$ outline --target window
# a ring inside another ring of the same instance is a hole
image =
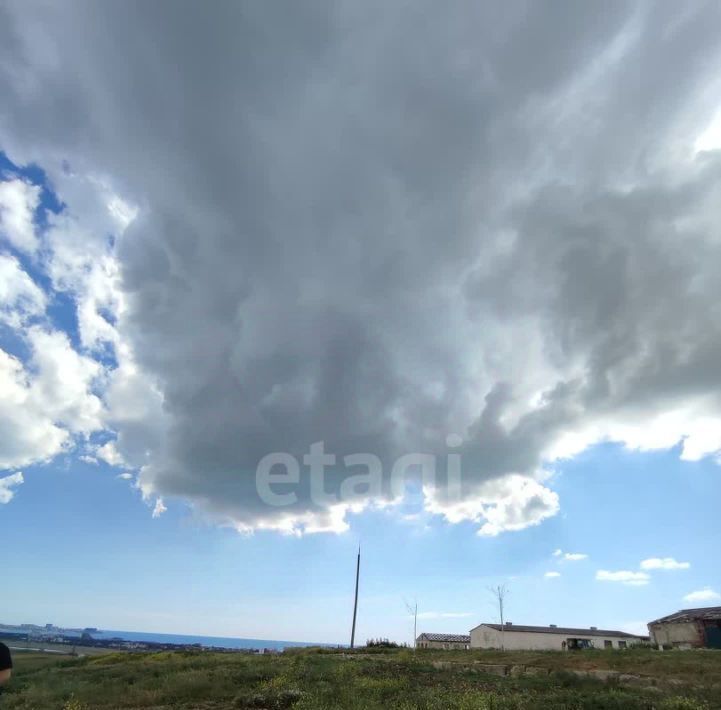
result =
[[[604,647],[605,649],[612,648],[613,646],[613,644],[611,640],[604,640]]]
[[[593,648],[593,643],[590,639],[569,638],[567,641],[567,648],[570,650],[575,650],[588,649]]]
[[[626,641],[618,641],[618,647],[621,648],[626,648],[627,644]]]

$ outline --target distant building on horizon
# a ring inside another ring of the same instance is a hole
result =
[[[416,640],[416,648],[423,648],[449,650],[467,650],[470,646],[470,635],[427,633],[421,633]]]
[[[621,649],[648,641],[648,637],[636,635],[621,631],[599,629],[595,627],[583,628],[559,627],[555,625],[543,626],[517,625],[508,622],[503,625],[491,623],[483,623],[470,630],[471,648],[488,649],[525,650],[570,650],[594,648],[601,649]]]
[[[651,622],[648,626],[652,641],[662,649],[721,648],[721,606],[681,610]]]

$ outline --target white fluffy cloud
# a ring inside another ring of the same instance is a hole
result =
[[[48,227],[43,236],[47,250],[45,266],[54,288],[70,295],[75,302],[78,322],[78,331],[82,345],[92,352],[108,345],[118,346],[120,338],[113,322],[123,310],[123,298],[120,282],[119,265],[107,235],[119,237],[130,222],[114,217],[109,206],[121,201],[119,197],[108,203],[108,197],[95,181],[76,176],[66,176],[62,182],[69,195],[66,199],[76,198],[85,209],[81,219],[76,214],[77,205],[71,203],[62,214],[50,216]]]
[[[25,325],[31,317],[38,317],[44,313],[47,299],[43,290],[37,286],[30,276],[22,268],[18,260],[12,256],[0,253],[0,320],[13,328],[19,328]]]
[[[42,231],[32,217],[38,209],[39,188],[19,179],[0,182],[3,210],[2,235],[14,247],[31,253],[32,268],[48,278],[52,287],[43,290],[15,256],[0,252],[0,319],[13,330],[28,352],[25,361],[0,349],[0,469],[50,460],[59,453],[72,450],[77,440],[107,429],[128,415],[124,393],[135,369],[130,348],[121,339],[115,327],[122,308],[118,266],[109,238],[121,234],[135,212],[99,182],[63,173],[56,177],[64,191],[57,196],[71,201],[59,215],[44,213],[47,225]],[[77,348],[67,333],[56,329],[45,311],[59,292],[71,298],[75,306],[80,344]],[[125,465],[112,440],[96,450],[79,454],[82,461],[97,462],[96,456],[113,466]],[[152,388],[143,377],[139,398],[147,399]],[[76,208],[83,214],[83,221],[76,219]],[[114,365],[102,358],[112,356]],[[103,401],[107,397],[111,405],[110,410]]]
[[[556,549],[553,553],[553,556],[567,561],[579,561],[587,559],[588,555],[584,553],[574,553],[564,552],[560,549]]]
[[[64,333],[47,331],[35,325],[27,333],[26,341],[30,349],[30,357],[26,367],[19,359],[0,349],[0,468],[12,468],[50,459],[69,445],[74,435],[87,435],[102,428],[103,404],[93,390],[94,382],[101,373],[100,364],[77,353]]]
[[[32,351],[30,362],[33,371],[28,404],[54,422],[65,427],[68,431],[87,435],[103,428],[103,405],[101,400],[94,392],[94,386],[97,379],[103,375],[103,368],[96,360],[78,353],[73,347],[67,335],[59,331],[48,331],[39,327],[32,327],[28,333],[27,339]]]
[[[596,574],[596,580],[620,583],[625,585],[634,586],[643,586],[648,584],[650,580],[650,576],[646,573],[626,570],[616,571],[598,570]]]
[[[60,216],[43,211],[46,227],[41,230],[35,216],[39,208],[40,188],[24,180],[15,178],[0,181],[0,234],[10,246],[24,253],[35,272],[42,273],[50,280],[51,288],[42,288],[16,257],[8,253],[0,253],[0,319],[13,330],[27,353],[23,360],[0,349],[0,468],[11,468],[49,460],[58,454],[72,449],[76,440],[107,428],[106,411],[102,398],[109,369],[90,352],[102,341],[117,342],[116,332],[107,318],[114,318],[118,310],[116,263],[108,249],[108,239],[114,223],[107,207],[104,220],[97,217],[104,211],[88,207],[103,202],[98,190],[76,189],[78,180],[61,172],[60,183],[66,188],[62,198],[75,197],[86,225],[82,227],[66,208]],[[56,328],[46,311],[58,291],[70,296],[75,304],[81,348],[76,348],[67,333]]]
[[[684,570],[690,568],[690,562],[680,562],[670,557],[665,558],[651,558],[643,560],[640,564],[640,568],[643,570]]]
[[[15,332],[27,351],[26,361],[0,349],[0,468],[8,469],[48,460],[72,447],[75,436],[85,437],[104,428],[104,405],[96,390],[102,389],[105,367],[90,356],[77,351],[66,333],[53,328],[46,314],[49,296],[31,277],[16,257],[0,252],[0,319]],[[40,242],[32,216],[37,207],[38,190],[21,180],[0,182],[0,194],[5,202],[4,235],[15,247],[34,252]]]
[[[9,469],[49,459],[61,451],[68,437],[68,432],[47,416],[42,400],[35,394],[32,376],[27,373],[19,360],[0,350],[0,468]]]
[[[39,246],[34,224],[34,213],[39,203],[40,197],[40,188],[21,179],[13,179],[0,182],[0,235],[4,236],[17,250],[33,254]]]
[[[546,578],[556,578],[561,576],[560,572],[554,571],[549,571],[544,574],[545,579]]]
[[[24,482],[23,472],[17,472],[8,476],[0,477],[0,504],[6,504],[11,501],[15,494],[14,488],[20,485]]]
[[[329,505],[319,512],[315,511],[300,513],[271,511],[253,520],[251,524],[236,520],[231,507],[229,513],[225,517],[205,511],[209,516],[220,524],[233,527],[241,534],[251,534],[257,530],[272,531],[284,535],[297,537],[307,534],[340,533],[345,532],[351,528],[347,516],[351,513],[358,514],[368,507],[369,503],[360,502],[355,504],[338,503]]]
[[[123,466],[125,463],[123,458],[117,450],[115,443],[116,442],[110,441],[96,448],[94,452],[97,457],[112,466]]]
[[[518,530],[541,523],[545,519],[556,514],[559,508],[558,494],[529,477],[513,475],[483,483],[478,489],[475,495],[466,496],[460,501],[449,501],[438,494],[435,488],[424,488],[426,510],[433,514],[441,515],[448,521],[455,524],[464,521],[471,521],[481,524],[477,534],[484,536],[496,536],[502,532]]]
[[[157,518],[167,511],[167,509],[163,502],[162,498],[157,498],[152,512],[152,517]]]
[[[712,602],[721,600],[721,595],[717,592],[709,587],[704,588],[690,593],[683,597],[684,601],[693,603]]]

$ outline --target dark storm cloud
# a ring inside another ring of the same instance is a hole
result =
[[[118,426],[121,450],[144,469],[143,480],[158,493],[188,497],[203,509],[249,524],[272,515],[257,502],[253,473],[257,461],[271,450],[302,454],[318,439],[337,455],[367,450],[387,461],[407,451],[444,451],[447,433],[463,434],[470,494],[490,479],[513,473],[535,475],[558,439],[593,428],[583,441],[616,436],[618,423],[648,417],[704,395],[704,416],[718,415],[718,237],[718,163],[684,156],[720,97],[708,95],[719,57],[718,4],[656,5],[629,3],[221,3],[89,3],[65,6],[10,2],[0,12],[0,142],[20,160],[68,161],[75,170],[105,175],[140,211],[118,249],[128,307],[121,325],[139,364],[159,386],[168,427],[152,445],[137,423]],[[310,504],[301,499],[295,511],[302,516]]]

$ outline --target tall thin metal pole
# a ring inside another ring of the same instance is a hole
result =
[[[413,647],[414,653],[416,650],[417,627],[417,613],[418,605],[416,600],[414,608],[414,632]]]
[[[505,591],[501,591],[499,586],[499,605],[500,609],[501,629],[501,650],[505,652],[504,633],[505,628],[504,623],[504,597]]]
[[[354,645],[357,613],[359,582],[360,556],[360,545],[358,549],[357,562],[355,586],[355,594],[353,616],[351,639],[350,644],[350,648],[353,649]]]

